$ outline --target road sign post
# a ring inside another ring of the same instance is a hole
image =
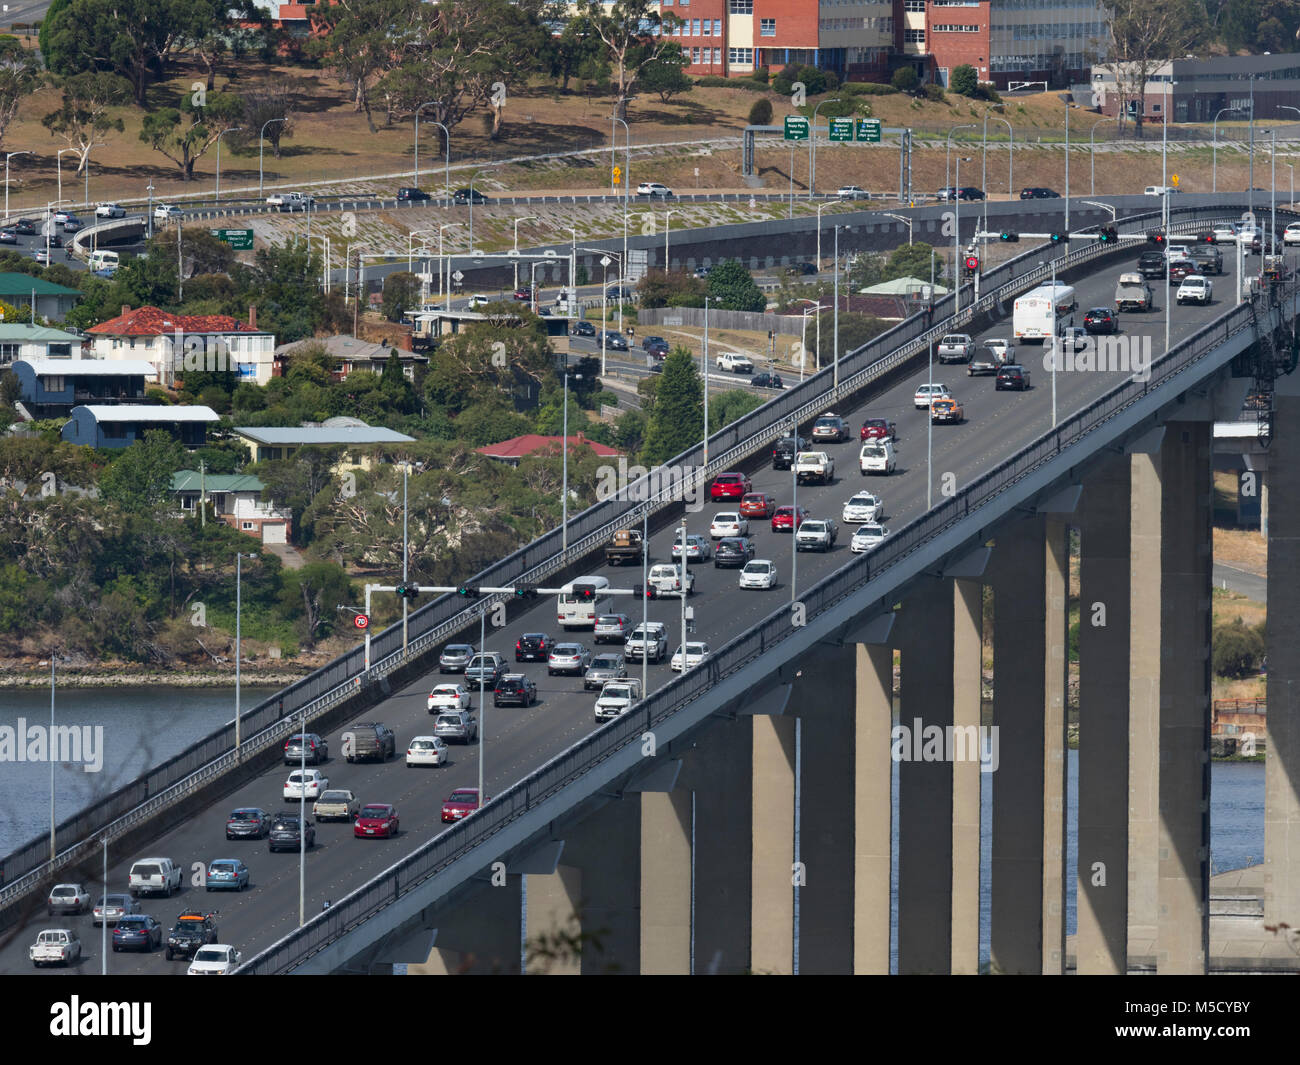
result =
[[[809,122],[806,117],[798,115],[790,115],[784,117],[784,139],[788,141],[801,141],[809,139]]]
[[[360,630],[366,630],[369,626],[369,617],[365,614],[356,614],[354,617],[353,623],[356,628]]]
[[[879,143],[882,139],[882,127],[880,119],[872,119],[864,118],[858,120],[856,126],[856,138],[858,142]]]
[[[828,139],[833,142],[851,142],[854,137],[854,122],[852,118],[830,118],[829,123]]]
[[[220,241],[226,243],[234,250],[252,250],[254,246],[253,229],[214,229],[209,232]]]

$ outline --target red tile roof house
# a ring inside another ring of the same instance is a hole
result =
[[[517,466],[522,458],[547,451],[560,452],[562,437],[529,434],[477,448],[477,453]],[[570,451],[583,446],[590,447],[599,458],[616,458],[624,454],[619,450],[588,439],[580,432],[568,438]]]
[[[256,307],[250,307],[247,323],[228,315],[180,315],[147,306],[133,310],[124,304],[121,314],[88,330],[94,358],[144,360],[154,365],[160,383],[170,387],[187,369],[215,371],[234,368],[240,380],[265,385],[273,376],[275,335],[256,329]]]

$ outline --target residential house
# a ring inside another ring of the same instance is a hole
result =
[[[118,404],[78,406],[72,409],[68,423],[64,425],[60,436],[65,442],[105,449],[124,448],[143,438],[147,431],[162,429],[170,430],[186,448],[202,447],[206,440],[206,426],[219,421],[219,416],[211,408],[204,406],[185,406]]]
[[[146,382],[154,379],[154,368],[144,361],[47,358],[18,359],[12,366],[19,385],[19,403],[31,419],[66,417],[75,405],[108,405],[124,403],[143,404]]]
[[[248,448],[252,461],[289,459],[301,447],[341,447],[345,449],[341,461],[335,466],[336,471],[351,468],[370,469],[373,464],[369,449],[376,445],[414,442],[414,438],[386,428],[369,426],[357,419],[341,417],[330,419],[320,425],[289,427],[256,427],[234,428],[234,435]]]
[[[26,306],[32,308],[35,317],[61,322],[83,295],[79,290],[59,285],[25,273],[0,273],[0,301],[16,306]]]
[[[292,532],[292,510],[260,500],[264,485],[258,478],[248,474],[225,475],[208,474],[200,471],[184,470],[173,474],[171,490],[177,497],[180,511],[187,515],[195,513],[203,498],[208,501],[215,516],[233,528],[257,538],[264,544],[286,544]]]
[[[283,376],[288,358],[296,352],[315,344],[322,345],[333,361],[332,380],[344,381],[354,371],[366,371],[381,374],[392,352],[396,350],[406,379],[414,381],[415,367],[428,364],[428,357],[384,343],[371,343],[346,334],[323,338],[304,340],[282,345],[275,349],[274,376]]]
[[[217,371],[234,370],[241,381],[265,385],[273,377],[275,340],[272,333],[257,330],[256,307],[250,307],[247,323],[227,315],[180,315],[147,306],[133,310],[125,304],[118,316],[88,329],[95,358],[145,360],[154,365],[160,383],[171,386],[187,369]]]
[[[9,366],[19,359],[38,358],[56,358],[60,359],[81,358],[82,338],[78,335],[43,326],[17,323],[0,323],[0,369]]]
[[[524,457],[551,452],[558,454],[565,438],[561,436],[544,436],[537,434],[528,434],[478,448],[476,452],[516,467]],[[586,438],[584,434],[580,432],[567,438],[570,451],[583,447],[590,447],[599,458],[616,458],[623,455],[622,451]]]

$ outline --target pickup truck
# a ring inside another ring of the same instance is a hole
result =
[[[44,965],[69,965],[81,958],[81,943],[75,931],[66,929],[41,930],[35,943],[29,947],[29,958],[37,968]]]
[[[1005,340],[990,340],[985,342],[983,348],[975,352],[970,359],[967,370],[968,376],[995,374],[1006,360],[1009,347]]]
[[[670,563],[660,563],[650,568],[647,578],[647,591],[653,597],[663,597],[667,595],[681,596],[683,592],[683,578],[685,582],[685,593],[688,597],[694,592],[695,575],[687,568],[684,578],[678,565]]]
[[[595,703],[595,721],[606,721],[616,718],[628,710],[630,706],[641,699],[641,691],[640,680],[629,678],[605,683]]]
[[[1186,277],[1182,282],[1176,294],[1176,300],[1179,305],[1190,302],[1207,305],[1211,302],[1213,286],[1210,280],[1199,274],[1194,274]]]
[[[385,762],[396,753],[396,739],[393,731],[381,723],[366,723],[353,724],[343,736],[342,740],[346,761],[350,763],[365,760],[374,760]]]
[[[796,534],[796,550],[814,550],[824,552],[829,551],[834,544],[838,533],[838,525],[831,519],[809,519],[802,522]]]
[[[754,369],[752,360],[745,356],[733,353],[725,353],[717,357],[716,363],[720,370],[743,374],[752,374]]]
[[[964,408],[953,398],[940,398],[934,400],[931,405],[931,413],[932,423],[936,424],[940,423],[959,424],[964,420]]]
[[[651,661],[660,662],[667,652],[667,641],[666,628],[662,622],[650,622],[645,625],[638,625],[627,638],[624,645],[624,654],[626,659],[640,661],[643,654]]]
[[[955,362],[968,362],[975,352],[975,345],[971,337],[967,334],[947,334],[938,342],[937,357],[940,363]]]
[[[179,865],[169,858],[147,858],[135,862],[130,869],[128,886],[133,897],[139,898],[141,894],[162,893],[169,897],[181,888],[182,871]]]
[[[795,473],[798,483],[804,483],[815,482],[821,484],[829,484],[833,482],[834,476],[834,460],[824,452],[800,452],[796,458],[794,466]]]
[[[314,203],[314,197],[297,192],[274,193],[266,199],[267,206],[275,206],[287,211],[305,210]]]
[[[630,529],[617,530],[610,543],[605,550],[607,565],[619,565],[630,562],[641,563],[645,552],[645,547],[640,530]]]
[[[1148,311],[1152,309],[1152,290],[1142,273],[1130,272],[1121,275],[1117,284],[1114,298],[1116,311]]]

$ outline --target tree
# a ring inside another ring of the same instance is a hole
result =
[[[693,358],[685,348],[676,348],[665,358],[653,410],[650,414],[642,458],[649,464],[658,466],[684,451],[703,438],[703,400],[702,383]]]
[[[713,268],[707,280],[712,306],[721,309],[754,312],[763,312],[766,308],[767,302],[766,297],[754,281],[748,270],[737,260],[729,260]]]
[[[978,88],[978,75],[974,67],[968,64],[960,64],[953,69],[950,77],[949,88],[955,93],[970,97],[976,95]]]
[[[3,145],[8,128],[16,116],[20,103],[40,86],[42,69],[39,57],[33,52],[24,48],[17,38],[6,35],[0,37],[0,145]]]
[[[419,306],[421,286],[420,280],[415,274],[404,271],[397,271],[386,276],[384,280],[382,311],[385,317],[392,322],[402,322],[404,311]]]
[[[690,59],[679,45],[671,42],[659,55],[645,64],[640,75],[641,86],[647,91],[658,94],[662,103],[667,104],[672,96],[692,91],[693,83],[684,73],[685,67],[690,64]]]
[[[184,467],[185,450],[168,431],[153,430],[146,433],[143,440],[135,442],[121,452],[100,478],[99,485],[102,498],[116,503],[127,512],[148,511],[162,503],[169,496],[172,474]]]
[[[752,391],[730,390],[711,397],[709,410],[710,434],[715,433],[731,423],[763,405],[768,399]]]
[[[1208,24],[1204,8],[1199,4],[1176,0],[1102,0],[1101,4],[1109,42],[1107,58],[1098,67],[1113,73],[1119,98],[1118,121],[1121,128],[1128,112],[1128,100],[1140,101],[1133,115],[1136,135],[1141,138],[1145,100],[1145,86],[1156,69],[1166,61],[1191,51],[1207,36]]]
[[[892,252],[884,268],[882,280],[886,281],[909,277],[929,282],[933,263],[935,281],[939,281],[944,275],[944,262],[929,244],[919,241],[909,245],[901,245]]]
[[[748,125],[771,125],[773,114],[773,108],[771,103],[767,98],[763,97],[755,101],[750,110],[748,118]]]
[[[1212,654],[1213,668],[1216,675],[1238,679],[1251,675],[1257,670],[1257,665],[1265,650],[1265,644],[1259,629],[1246,626],[1240,616],[1229,623],[1221,624],[1215,627],[1212,634]]]
[[[372,113],[372,92],[378,81],[397,66],[404,56],[404,35],[417,17],[420,0],[340,0],[336,3],[320,6],[314,13],[314,23],[324,33],[307,44],[307,52],[352,86],[356,112],[364,112],[371,132],[377,132]]]
[[[256,150],[260,137],[272,146],[274,159],[281,158],[281,140],[293,137],[293,95],[296,85],[288,79],[280,79],[242,94],[244,129],[232,138],[238,137],[237,145],[240,150]]]
[[[183,96],[180,108],[162,108],[145,115],[139,138],[180,167],[184,181],[194,181],[194,165],[216,142],[222,132],[234,126],[242,112],[242,102],[238,96],[228,93],[214,93],[207,96],[205,106],[195,106],[192,96]]]
[[[918,86],[919,79],[914,68],[910,66],[904,66],[896,70],[891,79],[892,86],[902,92],[911,92]]]
[[[603,46],[600,40],[586,31],[580,20],[570,20],[567,16],[567,4],[562,2],[547,8],[543,16],[548,23],[563,23],[565,29],[557,36],[552,36],[545,46],[543,64],[553,78],[560,78],[560,90],[567,93],[570,79],[575,77],[593,80],[603,80],[609,76],[609,66],[603,59]]]
[[[126,80],[113,73],[89,71],[67,77],[62,85],[62,102],[60,108],[42,117],[42,125],[76,151],[78,158],[77,174],[84,170],[91,150],[106,145],[109,132],[124,132],[123,119],[110,117],[109,110],[129,103],[131,98],[131,86]]]
[[[650,309],[672,306],[704,307],[704,299],[709,290],[704,281],[682,272],[669,273],[651,268],[642,276],[637,285],[640,306]]]
[[[587,0],[578,10],[584,32],[591,32],[603,43],[606,57],[613,71],[616,91],[615,116],[626,121],[628,103],[646,66],[655,60],[671,46],[680,48],[667,35],[681,20],[671,13],[662,14],[659,5],[651,0],[615,0],[611,5],[595,0]]]
[[[313,562],[284,574],[280,598],[281,606],[293,620],[304,645],[311,647],[334,631],[339,615],[337,604],[352,601],[351,583],[341,566],[326,562]]]
[[[478,403],[502,403],[523,383],[529,381],[538,386],[554,379],[555,363],[541,320],[532,316],[530,325],[497,325],[489,321],[475,325],[440,344],[431,355],[423,385],[425,398],[430,405],[441,408],[454,417]]]

